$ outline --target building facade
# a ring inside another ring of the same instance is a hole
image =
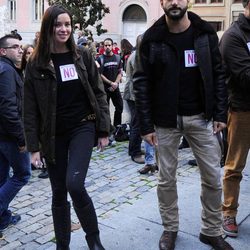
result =
[[[93,32],[95,41],[100,41],[107,37],[111,37],[115,41],[119,43],[121,39],[126,38],[134,45],[137,35],[142,33],[160,17],[163,13],[160,5],[160,1],[154,0],[102,0],[103,3],[110,8],[110,13],[105,16],[102,21],[103,27],[109,31],[101,36],[98,36]],[[34,38],[35,31],[39,31],[42,16],[48,5],[47,0],[0,0],[0,35],[7,33],[14,29],[16,29],[22,36],[25,43],[30,43]],[[216,31],[223,31],[228,28],[231,23],[236,19],[239,13],[243,11],[241,0],[191,0],[192,5],[191,10],[198,14],[203,18],[212,24]]]

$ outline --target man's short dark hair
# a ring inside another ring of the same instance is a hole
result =
[[[106,41],[110,41],[113,46],[113,40],[111,38],[107,38],[103,41],[105,42]]]
[[[8,46],[7,40],[11,38],[12,39],[16,39],[20,40],[16,37],[17,36],[12,34],[8,34],[0,38],[0,48],[3,48]]]
[[[250,0],[242,0],[242,4],[244,8],[248,5],[249,1]]]
[[[21,35],[17,32],[17,29],[15,29],[11,31],[11,34],[15,36],[17,39],[21,41],[22,39]]]

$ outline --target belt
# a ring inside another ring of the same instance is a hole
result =
[[[88,115],[84,118],[80,121],[82,122],[87,121],[91,121],[96,120],[96,115],[94,114],[90,114]]]

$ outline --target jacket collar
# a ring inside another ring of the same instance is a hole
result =
[[[16,69],[16,67],[12,61],[8,58],[4,56],[0,56],[0,61],[4,62],[10,65],[14,68]]]
[[[240,13],[240,14],[238,18],[238,23],[239,25],[243,30],[250,31],[250,19],[247,19],[243,13]]]
[[[8,58],[4,56],[0,56],[0,62],[3,62],[9,65],[14,68],[21,78],[23,79],[23,74],[21,69],[16,67],[14,63]]]
[[[215,31],[209,23],[204,20],[203,20],[196,14],[190,11],[188,11],[188,17],[190,20],[194,28],[195,36],[198,36],[203,33],[208,33],[213,34],[216,32]],[[162,15],[152,26],[149,30],[150,31],[147,36],[149,40],[155,40],[155,37],[157,40],[159,39],[160,40],[164,39],[165,36],[168,31],[168,27],[166,23],[165,16],[166,15]],[[153,37],[152,35],[153,33],[151,32],[156,32],[156,33]],[[156,37],[160,37],[158,38],[156,38]]]

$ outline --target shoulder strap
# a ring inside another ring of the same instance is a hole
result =
[[[102,73],[103,71],[104,60],[104,56],[102,55],[99,56],[100,60],[100,67],[99,72]]]
[[[99,59],[100,57],[100,63],[102,67],[104,63],[104,57],[105,56],[101,55],[100,55]]]
[[[115,54],[115,55],[116,60],[119,64],[121,59],[119,55]]]

